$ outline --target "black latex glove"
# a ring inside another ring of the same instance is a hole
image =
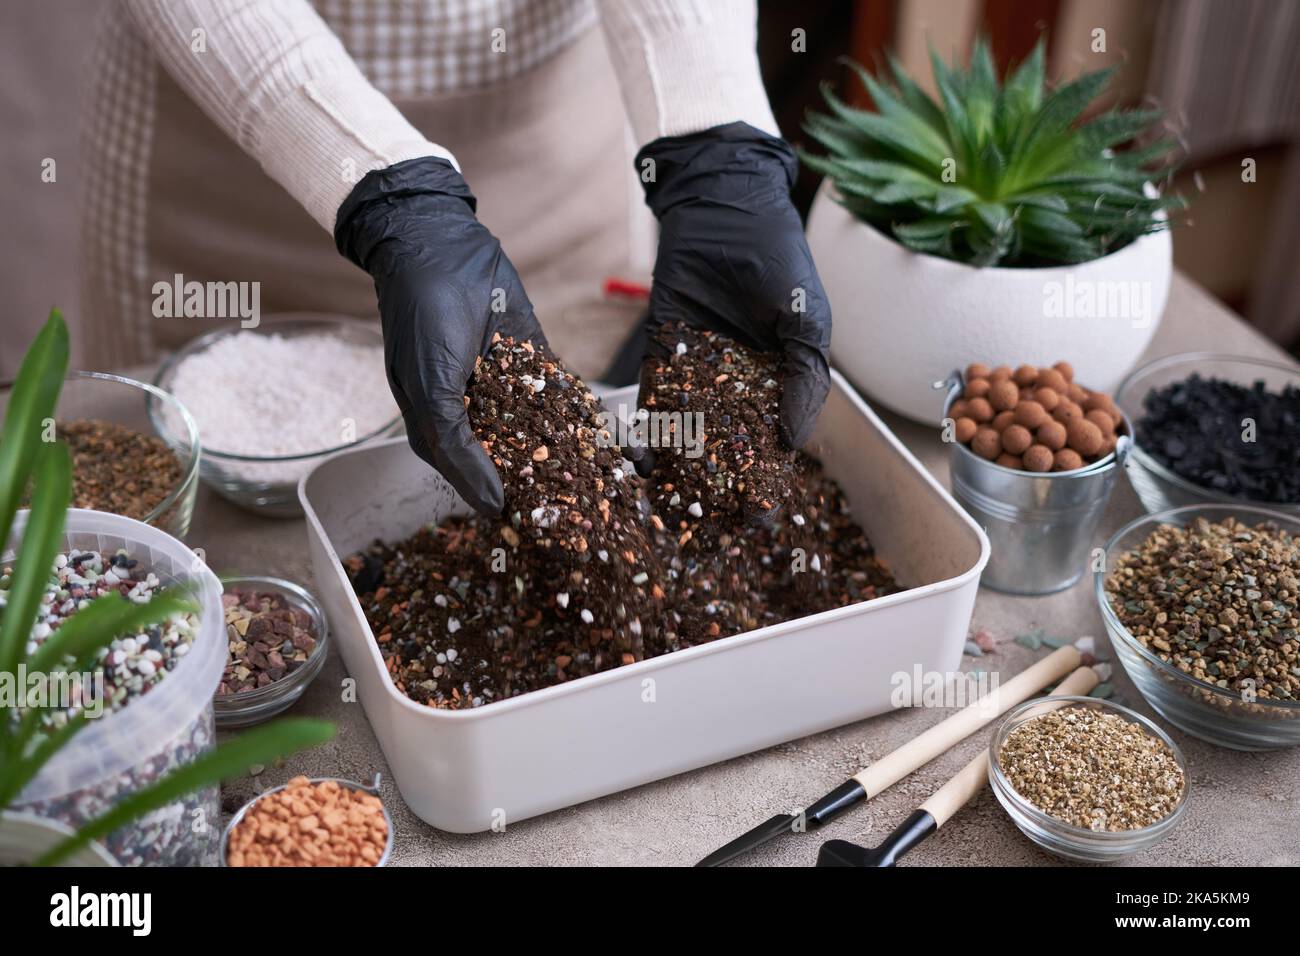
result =
[[[335,240],[340,252],[372,275],[378,296],[389,384],[404,418],[412,451],[439,471],[478,512],[499,515],[504,505],[503,487],[495,468],[471,431],[463,398],[478,357],[487,355],[494,333],[543,345],[547,343],[519,278],[496,238],[475,217],[476,202],[460,174],[445,159],[419,158],[368,173],[343,202],[336,217]]]
[[[807,441],[829,390],[830,308],[805,239],[802,222],[789,197],[798,170],[795,154],[787,143],[740,122],[685,136],[660,138],[642,149],[635,160],[651,208],[660,222],[661,230],[650,298],[648,362],[664,356],[664,346],[656,340],[658,331],[665,322],[680,321],[725,334],[757,349],[782,352],[785,381],[781,407],[781,437],[793,449]],[[645,160],[653,160],[653,181],[649,181]],[[644,471],[652,456],[646,455],[638,465]]]

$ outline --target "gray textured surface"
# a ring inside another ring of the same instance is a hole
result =
[[[688,864],[772,813],[803,805],[947,715],[948,711],[915,709],[885,715],[510,826],[502,834],[456,835],[433,830],[408,811],[390,781],[384,794],[397,826],[394,865]],[[1183,822],[1165,842],[1130,861],[1141,864],[1233,866],[1300,863],[1300,749],[1251,755],[1218,749],[1173,730],[1190,763],[1191,802]],[[340,702],[341,660],[333,653],[323,672],[292,712],[337,720],[340,735],[330,744],[227,786],[223,797],[228,809],[297,773],[366,779],[387,766],[359,705]],[[189,543],[204,548],[217,571],[242,570],[283,575],[312,585],[303,521],[262,519],[238,510],[203,489]],[[1110,654],[1088,580],[1063,593],[1045,598],[1012,598],[981,589],[973,625],[987,627],[1003,641],[995,655],[962,663],[1011,676],[1042,655],[1011,642],[1014,636],[1038,628],[1065,638],[1096,635],[1102,655]],[[988,743],[984,731],[816,835],[791,838],[752,855],[747,862],[765,865],[809,865],[822,838],[877,841]],[[1032,865],[1058,862],[1022,837],[987,790],[907,858],[907,865]],[[1177,276],[1163,325],[1150,351],[1151,356],[1196,349],[1277,357],[1281,354],[1188,280]],[[885,416],[901,438],[946,485],[945,450],[932,431]],[[1099,533],[1099,542],[1141,510],[1126,482],[1120,480]],[[1152,714],[1116,665],[1116,699]]]

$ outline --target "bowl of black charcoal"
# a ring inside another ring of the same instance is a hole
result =
[[[1216,503],[1248,503],[1300,517],[1300,379],[1300,366],[1279,361],[1194,351],[1160,358],[1130,373],[1115,393],[1116,404],[1134,425],[1135,444],[1125,464],[1129,480],[1148,514],[1188,505]]]

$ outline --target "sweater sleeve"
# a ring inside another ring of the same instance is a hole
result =
[[[663,136],[682,135],[741,120],[772,135],[780,135],[763,86],[757,56],[757,16],[755,0],[599,0],[602,25],[638,146]]]
[[[417,157],[439,156],[455,164],[455,157],[420,134],[385,96],[369,83],[341,43],[306,0],[124,0],[137,27],[177,84],[325,228],[332,232],[337,209],[366,172]]]

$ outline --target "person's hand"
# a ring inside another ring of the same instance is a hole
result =
[[[651,207],[661,228],[650,299],[647,363],[664,356],[657,334],[664,323],[681,321],[731,336],[747,346],[781,353],[784,382],[780,419],[782,438],[793,449],[805,444],[829,391],[830,308],[805,239],[801,220],[789,197],[798,166],[791,146],[744,123],[734,123],[686,136],[661,138],[644,147],[635,160]],[[652,457],[647,453],[639,464],[644,472]]]
[[[500,477],[470,428],[464,397],[478,358],[486,356],[495,333],[540,345],[547,344],[519,277],[495,237],[475,218],[475,200],[462,177],[447,160],[429,157],[411,160],[367,174],[339,208],[334,236],[340,252],[373,276],[378,296],[389,384],[404,418],[412,451],[439,471],[478,512],[499,515],[505,502]]]

